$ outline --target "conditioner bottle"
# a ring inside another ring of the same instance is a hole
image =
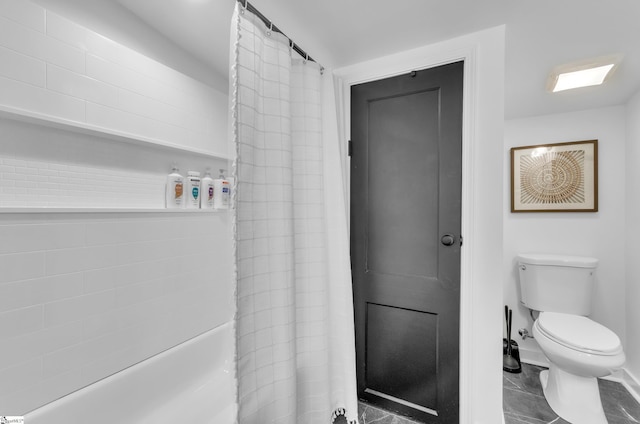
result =
[[[204,176],[201,181],[201,196],[200,205],[201,209],[212,209],[214,206],[214,181],[210,174],[210,170],[208,167]]]
[[[228,180],[224,177],[224,169],[220,169],[220,176],[214,180],[214,209],[228,209],[230,201],[230,184]]]

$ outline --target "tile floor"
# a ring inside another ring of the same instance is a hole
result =
[[[359,424],[421,424],[421,422],[415,421],[405,417],[396,415],[385,410],[375,407],[363,402],[359,402],[358,414]]]
[[[557,416],[548,405],[544,397],[538,375],[545,368],[523,363],[521,373],[516,374],[503,372],[503,407],[505,419],[505,424],[568,424],[568,422]],[[640,424],[640,405],[621,384],[606,380],[599,380],[599,386],[605,414],[610,424]],[[395,415],[387,411],[377,408],[366,403],[360,402],[358,414],[360,424],[422,424],[407,418]],[[343,424],[339,419],[336,423]]]
[[[503,372],[503,407],[506,424],[543,424],[547,423],[560,424],[568,424],[565,420],[557,416],[548,405],[544,397],[538,375],[544,368],[523,363],[522,373],[516,374]],[[640,405],[621,384],[606,380],[599,380],[599,386],[605,414],[610,424],[633,424],[640,423]]]

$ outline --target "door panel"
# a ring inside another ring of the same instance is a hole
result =
[[[437,353],[436,346],[428,342],[436,337],[438,315],[408,309],[370,303],[367,306],[367,376],[367,391],[384,394],[403,400],[433,411],[437,404],[437,392],[431,378],[437,371],[435,366]],[[386,343],[376,343],[383,338]],[[398,326],[403,328],[402,332],[397,331]]]
[[[437,233],[434,228],[426,228],[431,234],[416,231],[403,223],[410,222],[427,222],[438,217],[438,171],[437,152],[437,131],[438,91],[430,90],[396,97],[371,100],[369,104],[369,161],[368,186],[372,188],[369,194],[370,204],[377,206],[368,210],[368,227],[367,269],[376,272],[406,275],[435,275],[437,256],[430,254],[438,248]],[[421,166],[408,167],[404,165],[419,161]],[[423,133],[423,138],[412,137],[415,132]]]
[[[454,423],[458,421],[460,278],[460,248],[463,62],[459,62],[410,74],[353,86],[351,94],[351,126],[353,149],[351,164],[351,245],[356,334],[358,390],[361,399],[430,423]],[[446,234],[454,235],[454,243],[447,247],[440,240]]]

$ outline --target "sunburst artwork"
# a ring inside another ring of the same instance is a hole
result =
[[[597,140],[584,141],[519,147],[511,148],[511,212],[594,212],[598,210],[597,197]]]

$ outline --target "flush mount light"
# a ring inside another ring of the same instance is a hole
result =
[[[548,79],[547,90],[553,92],[557,92],[577,88],[597,85],[601,84],[611,76],[621,59],[621,55],[614,55],[580,62],[562,65],[554,68]]]

